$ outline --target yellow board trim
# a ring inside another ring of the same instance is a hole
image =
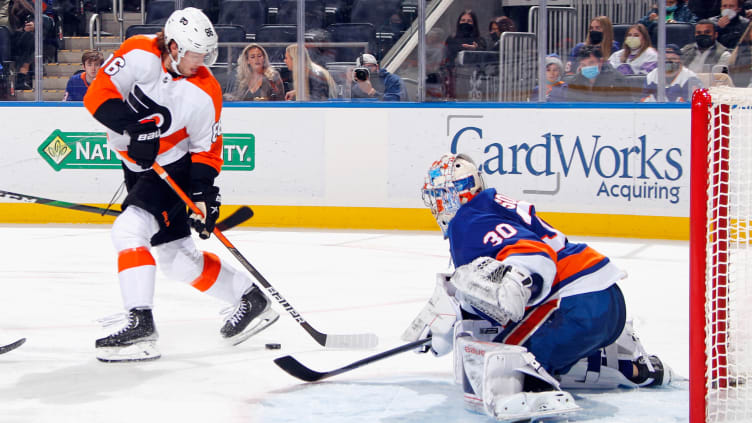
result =
[[[242,225],[249,227],[304,228],[373,230],[416,230],[439,231],[438,226],[427,209],[359,207],[279,206],[253,206],[254,217]],[[681,240],[689,240],[689,218],[668,217],[543,212],[539,215],[550,224],[568,235]],[[0,203],[0,223],[25,224],[108,224],[114,221],[113,217],[36,204]],[[239,206],[222,206],[221,216],[227,216]],[[97,207],[107,207],[103,203]]]

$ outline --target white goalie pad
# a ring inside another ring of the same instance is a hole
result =
[[[431,351],[438,357],[451,351],[454,331],[454,325],[461,313],[457,302],[452,296],[453,288],[449,282],[449,274],[438,273],[436,280],[436,285],[432,296],[427,303],[402,334],[401,338],[409,343],[425,337],[430,333],[432,338]]]
[[[511,421],[572,412],[579,409],[571,395],[559,389],[558,382],[541,367],[533,355],[523,347],[475,340],[467,336],[457,338],[456,343],[457,354],[461,356],[463,389],[466,409],[491,416],[500,421]],[[541,392],[524,392],[525,376],[534,377],[549,384],[552,390]]]
[[[634,329],[632,321],[628,319],[622,332],[616,342],[600,350],[598,354],[581,359],[565,374],[561,375],[560,382],[562,387],[568,389],[615,389],[620,387],[633,388],[648,386],[665,386],[675,379],[672,369],[661,362],[657,357],[648,355]],[[652,376],[640,383],[636,383],[625,376],[619,369],[619,361],[628,361],[645,367],[648,372],[660,375],[660,380],[656,381]]]

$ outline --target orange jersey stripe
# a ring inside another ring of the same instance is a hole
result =
[[[157,46],[156,37],[145,35],[138,35],[127,39],[121,45],[119,49],[114,52],[110,60],[106,61],[98,71],[95,79],[89,87],[84,98],[84,105],[89,112],[93,115],[104,102],[111,99],[118,99],[123,100],[123,97],[111,79],[110,75],[105,71],[110,66],[119,58],[131,51],[137,49],[143,50],[154,54],[161,59],[161,53]]]
[[[118,273],[128,269],[141,266],[148,266],[146,265],[156,266],[156,262],[147,247],[139,247],[135,248],[122,250],[118,254]]]
[[[221,134],[211,146],[208,152],[193,153],[191,157],[192,162],[202,163],[212,167],[219,173],[223,162],[222,156],[223,140]]]
[[[203,251],[204,265],[202,272],[190,285],[202,292],[207,291],[216,281],[221,269],[221,263],[219,258],[215,254]]]
[[[557,262],[557,271],[556,282],[566,279],[575,274],[596,264],[605,258],[604,256],[588,246],[584,250],[576,254],[563,258]]]
[[[540,305],[522,320],[519,325],[508,334],[503,341],[505,344],[516,345],[522,345],[553,312],[560,307],[560,299],[558,298]]]
[[[552,261],[556,262],[556,254],[552,248],[543,242],[523,239],[518,241],[514,244],[503,248],[496,256],[496,260],[502,261],[509,256],[516,254],[545,253]]]

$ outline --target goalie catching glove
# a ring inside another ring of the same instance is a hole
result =
[[[457,268],[452,276],[451,281],[457,290],[456,297],[466,303],[495,320],[502,325],[506,325],[510,321],[517,322],[523,317],[526,305],[531,296],[532,280],[530,276],[524,269],[508,265],[489,257],[480,257],[467,264],[463,265]]]
[[[200,239],[208,239],[213,231],[217,220],[219,216],[219,210],[221,203],[221,196],[219,193],[219,188],[215,186],[205,186],[192,190],[191,199],[204,216],[196,214],[191,210],[189,217],[190,224],[199,235]]]
[[[161,132],[159,128],[153,120],[140,122],[129,125],[124,128],[130,138],[130,142],[127,149],[128,156],[140,166],[145,169],[150,169],[159,153]]]

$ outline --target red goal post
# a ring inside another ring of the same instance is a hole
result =
[[[716,87],[695,91],[692,100],[690,202],[690,423],[733,422],[752,422],[752,253],[750,242],[750,224],[752,220],[752,89],[742,88]]]

